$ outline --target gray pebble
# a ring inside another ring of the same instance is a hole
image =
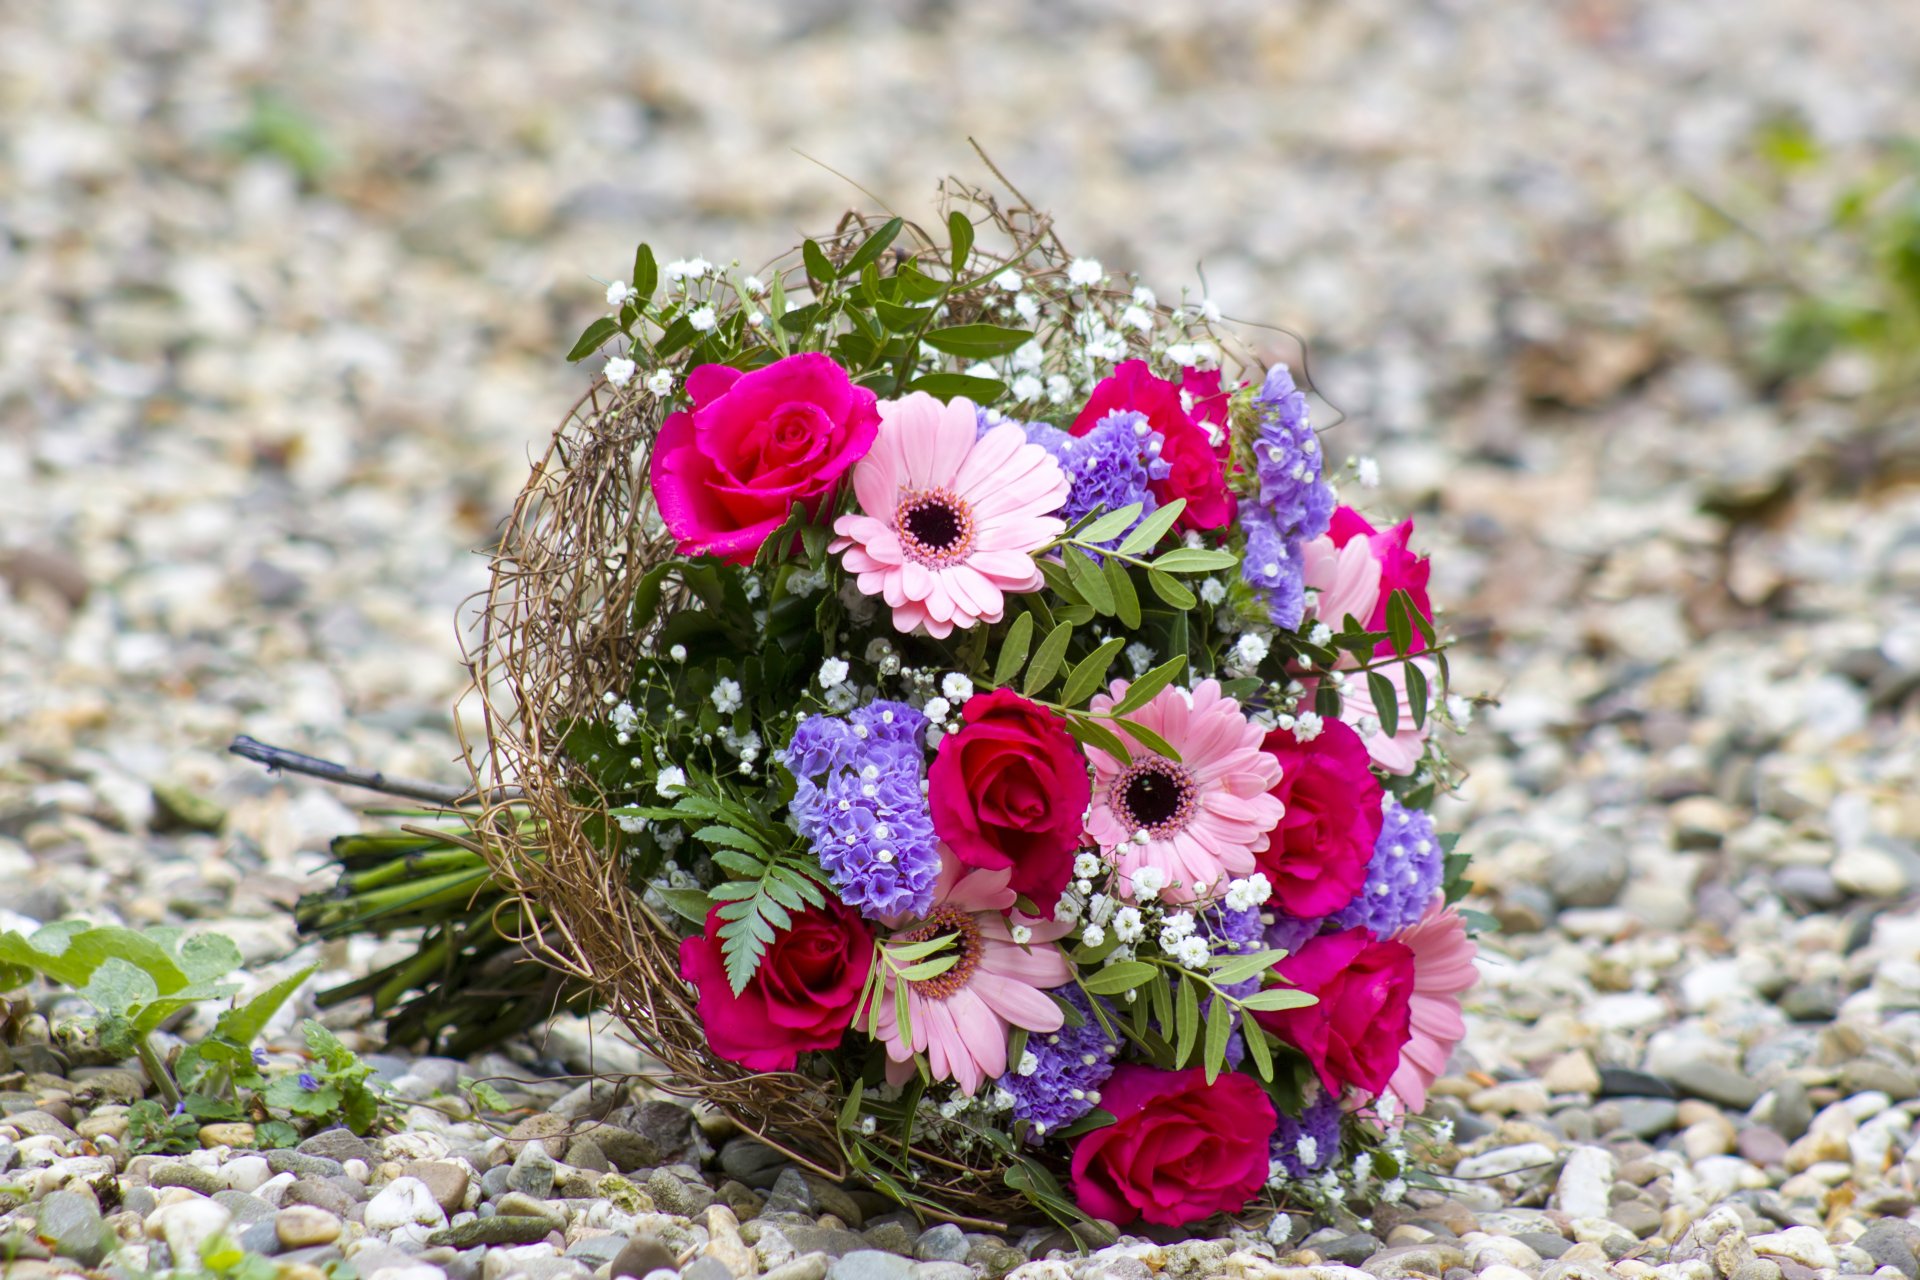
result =
[[[640,1278],[657,1269],[672,1269],[675,1265],[675,1252],[653,1238],[644,1236],[632,1239],[616,1254],[611,1263],[610,1276],[613,1280],[620,1280],[624,1277]]]
[[[339,1160],[289,1149],[274,1149],[265,1153],[269,1168],[273,1173],[290,1172],[299,1177],[336,1177],[344,1175],[344,1167]]]
[[[350,1215],[356,1203],[355,1197],[340,1184],[346,1179],[334,1180],[302,1177],[288,1185],[282,1193],[281,1207],[305,1204],[326,1210],[345,1220]]]
[[[1538,1231],[1515,1233],[1512,1238],[1530,1247],[1544,1259],[1551,1261],[1558,1258],[1570,1248],[1573,1242],[1554,1232]]]
[[[962,1262],[948,1261],[922,1261],[913,1265],[910,1272],[912,1280],[977,1280],[978,1273],[971,1267]]]
[[[506,1245],[529,1244],[544,1240],[553,1229],[553,1221],[544,1217],[523,1217],[496,1215],[488,1218],[478,1218],[433,1232],[426,1240],[430,1246],[445,1245],[460,1249],[481,1245]]]
[[[214,1201],[229,1210],[237,1224],[246,1225],[272,1218],[277,1211],[275,1207],[254,1195],[233,1190],[222,1190],[213,1196]]]
[[[1796,1079],[1789,1077],[1780,1081],[1775,1087],[1769,1123],[1773,1130],[1789,1142],[1795,1141],[1804,1135],[1811,1124],[1813,1109],[1805,1087]]]
[[[966,1258],[969,1246],[964,1233],[958,1226],[950,1223],[939,1223],[922,1232],[914,1247],[914,1255],[921,1260],[936,1261],[961,1262]]]
[[[628,1237],[616,1234],[584,1237],[570,1245],[566,1251],[566,1256],[580,1260],[591,1268],[615,1261],[628,1246]]]
[[[1916,1235],[1920,1233],[1920,1228],[1890,1218],[1873,1222],[1855,1244],[1872,1258],[1877,1266],[1891,1266],[1912,1280],[1920,1276],[1920,1258],[1916,1258]]]
[[[273,1221],[270,1219],[252,1222],[240,1230],[237,1236],[237,1242],[247,1253],[265,1256],[272,1256],[280,1252],[282,1247]]]
[[[183,1187],[209,1197],[225,1189],[225,1183],[214,1172],[177,1160],[158,1161],[149,1168],[148,1179],[150,1185],[157,1188]]]
[[[1383,1248],[1382,1240],[1364,1232],[1338,1236],[1334,1239],[1315,1246],[1317,1252],[1330,1261],[1350,1266],[1358,1266]]]
[[[99,1208],[90,1194],[64,1190],[50,1193],[37,1208],[36,1234],[53,1240],[61,1255],[89,1267],[97,1267],[115,1242],[111,1231],[105,1227]]]
[[[1753,1105],[1761,1093],[1761,1087],[1746,1075],[1714,1063],[1701,1060],[1691,1060],[1676,1065],[1665,1072],[1666,1077],[1680,1095],[1707,1100],[1728,1108],[1744,1111]]]
[[[798,1168],[789,1166],[780,1170],[772,1185],[764,1211],[768,1213],[795,1214],[811,1217],[816,1211],[812,1186]]]
[[[542,1199],[552,1195],[556,1177],[556,1163],[541,1142],[528,1142],[521,1149],[511,1166],[505,1181],[507,1188]]]
[[[827,1273],[827,1280],[912,1280],[914,1264],[906,1258],[877,1250],[863,1249],[848,1253],[834,1261]]]
[[[360,1159],[371,1167],[379,1162],[380,1157],[370,1144],[346,1128],[336,1127],[315,1134],[298,1144],[296,1150],[301,1154],[322,1156],[341,1162],[351,1159]]]

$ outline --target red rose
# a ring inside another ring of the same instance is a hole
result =
[[[1283,776],[1270,792],[1286,806],[1285,815],[1269,836],[1267,850],[1254,856],[1273,888],[1273,903],[1298,919],[1318,919],[1346,907],[1362,887],[1383,823],[1383,789],[1370,768],[1369,750],[1356,732],[1342,721],[1328,719],[1315,739],[1303,742],[1285,728],[1268,733],[1262,747],[1280,763]]]
[[[1114,1124],[1086,1133],[1075,1145],[1071,1161],[1073,1193],[1084,1212],[1122,1226],[1139,1218],[1161,1225],[1181,1226],[1220,1212],[1236,1212],[1265,1185],[1269,1168],[1269,1145],[1276,1126],[1276,1111],[1266,1091],[1248,1075],[1227,1072],[1208,1085],[1201,1067],[1172,1072],[1128,1063],[1118,1067],[1101,1090],[1101,1107],[1117,1117]]]
[[[1230,414],[1231,390],[1223,386],[1223,376],[1220,370],[1201,370],[1190,367],[1183,369],[1179,389],[1190,403],[1190,415],[1195,421],[1206,425],[1214,453],[1224,461],[1231,452],[1231,433]]]
[[[1030,898],[1048,919],[1070,876],[1092,791],[1084,757],[1061,717],[1004,688],[970,697],[962,710],[967,727],[942,739],[929,772],[929,800],[934,829],[963,865],[991,870],[1011,868],[1010,888]]]
[[[1372,1096],[1385,1088],[1411,1035],[1410,1004],[1414,981],[1414,952],[1401,942],[1377,939],[1367,928],[1358,927],[1315,937],[1277,965],[1275,970],[1293,986],[1317,998],[1318,1003],[1300,1008],[1254,1014],[1262,1025],[1306,1054],[1327,1090],[1337,1092],[1349,1085]]]
[[[685,388],[694,408],[671,414],[662,424],[651,456],[650,487],[662,517],[684,555],[713,554],[741,564],[750,564],[760,545],[799,501],[814,515],[839,478],[872,447],[879,421],[875,394],[852,384],[846,371],[826,355],[809,353],[787,357],[748,374],[724,365],[702,365],[689,374]]]
[[[719,934],[721,924],[717,904],[707,918],[704,936],[683,939],[680,952],[681,975],[698,989],[698,1010],[714,1052],[756,1071],[792,1070],[800,1052],[835,1048],[851,1024],[873,960],[873,935],[855,911],[830,896],[825,907],[793,912],[791,928],[776,935],[746,987],[736,996],[726,974]]]
[[[1227,525],[1234,515],[1234,502],[1225,485],[1222,464],[1206,431],[1182,404],[1181,387],[1151,374],[1145,361],[1133,360],[1119,364],[1114,373],[1096,386],[1069,430],[1074,437],[1084,436],[1111,412],[1132,411],[1144,414],[1152,428],[1161,433],[1164,440],[1161,457],[1171,465],[1168,477],[1150,482],[1151,491],[1162,504],[1183,497],[1187,503],[1178,522],[1182,529],[1216,529]]]
[[[1377,600],[1373,614],[1366,622],[1367,630],[1386,631],[1388,602],[1396,589],[1405,590],[1418,615],[1431,622],[1433,612],[1428,593],[1430,563],[1426,557],[1416,557],[1409,548],[1413,525],[1411,517],[1386,532],[1378,531],[1354,509],[1342,505],[1333,513],[1327,535],[1337,550],[1356,537],[1365,539],[1372,556],[1381,569]],[[1376,645],[1376,656],[1392,656],[1394,652],[1390,637]],[[1410,653],[1426,649],[1425,639],[1415,628]]]

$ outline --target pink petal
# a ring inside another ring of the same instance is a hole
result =
[[[1058,1030],[1064,1021],[1062,1012],[1052,999],[1030,985],[981,970],[977,972],[968,989],[973,992],[995,1013],[1013,1025],[1044,1033]],[[1006,1052],[1002,1043],[1000,1053]]]

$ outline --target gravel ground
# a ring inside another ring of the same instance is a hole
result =
[[[859,198],[828,164],[905,210],[926,208],[938,175],[981,176],[963,141],[974,134],[1083,249],[1175,293],[1197,260],[1224,307],[1306,333],[1350,450],[1379,456],[1392,504],[1415,506],[1464,650],[1460,682],[1492,692],[1464,797],[1444,818],[1480,856],[1481,905],[1499,917],[1467,1043],[1433,1105],[1454,1118],[1458,1181],[1374,1214],[1369,1235],[1130,1241],[1088,1259],[1046,1258],[1047,1241],[918,1230],[871,1199],[813,1183],[668,1101],[559,1079],[512,1091],[535,1114],[509,1138],[415,1107],[406,1132],[369,1145],[337,1132],[262,1158],[220,1133],[185,1159],[114,1159],[136,1077],[68,1062],[32,1018],[0,1063],[0,1254],[22,1278],[101,1265],[100,1219],[126,1243],[109,1267],[159,1267],[224,1228],[301,1280],[343,1255],[369,1280],[647,1273],[854,1280],[1185,1275],[1796,1280],[1845,1274],[1916,1278],[1920,1029],[1920,488],[1913,405],[1886,405],[1858,360],[1779,397],[1741,359],[1768,314],[1782,247],[1812,240],[1828,197],[1878,137],[1920,134],[1920,29],[1872,0],[1274,5],[836,3],[541,6],[521,0],[293,5],[18,1],[0,8],[0,866],[0,928],[66,915],[219,928],[264,978],[300,964],[284,906],[317,871],[325,838],[359,823],[350,796],[264,777],[220,753],[235,732],[455,781],[449,710],[460,688],[458,603],[483,584],[482,545],[582,376],[558,359],[643,235],[669,255],[767,257]],[[1691,197],[1750,205],[1755,127],[1797,115],[1830,154],[1751,236],[1706,236]],[[630,1051],[574,1021],[479,1063],[376,1057],[399,1095],[427,1099],[457,1075],[630,1065]],[[180,788],[212,795],[226,815],[216,832],[182,830]],[[378,950],[332,948],[323,980],[364,970]]]

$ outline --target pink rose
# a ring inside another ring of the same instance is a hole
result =
[[[1408,547],[1414,526],[1411,517],[1385,533],[1378,531],[1354,509],[1343,506],[1334,511],[1327,536],[1337,550],[1344,550],[1355,538],[1363,540],[1379,569],[1377,596],[1371,616],[1362,618],[1368,630],[1385,631],[1388,602],[1396,589],[1405,590],[1420,616],[1431,622],[1432,608],[1428,594],[1430,563],[1426,557],[1415,557]],[[1383,640],[1376,648],[1376,656],[1393,656],[1391,640]],[[1410,653],[1426,649],[1426,643],[1416,628]],[[1340,618],[1323,619],[1337,627]]]
[[[681,975],[698,989],[698,1010],[712,1048],[719,1055],[756,1071],[792,1071],[800,1052],[835,1048],[851,1024],[873,960],[873,935],[856,911],[830,896],[825,906],[792,913],[792,927],[776,935],[747,985],[736,996],[726,974],[720,938],[719,905],[710,910],[703,936],[683,939],[680,952]]]
[[[1203,428],[1183,405],[1180,386],[1151,374],[1145,361],[1136,359],[1120,363],[1113,374],[1097,385],[1069,430],[1073,436],[1084,436],[1113,411],[1141,412],[1164,439],[1161,457],[1171,465],[1167,477],[1150,482],[1150,489],[1161,504],[1183,497],[1187,503],[1179,519],[1180,529],[1215,530],[1231,522],[1235,504],[1225,485],[1222,462]]]
[[[1073,1193],[1084,1212],[1122,1226],[1139,1218],[1161,1225],[1181,1226],[1220,1212],[1238,1212],[1264,1185],[1268,1176],[1269,1144],[1278,1119],[1266,1091],[1248,1075],[1227,1072],[1208,1085],[1201,1067],[1172,1072],[1128,1063],[1118,1067],[1101,1090],[1101,1107],[1116,1117],[1114,1124],[1084,1134],[1075,1145],[1071,1163]]]
[[[873,392],[854,386],[845,370],[824,354],[793,355],[746,374],[725,365],[701,365],[688,375],[686,389],[694,408],[673,413],[662,424],[651,455],[650,487],[663,519],[684,555],[710,554],[748,565],[765,539],[783,521],[796,501],[816,518],[840,477],[871,449],[880,421]]]
[[[1401,942],[1377,939],[1367,928],[1358,927],[1313,938],[1274,967],[1287,983],[1317,998],[1317,1004],[1300,1008],[1256,1013],[1255,1018],[1270,1031],[1300,1050],[1309,1059],[1325,1088],[1336,1093],[1348,1085],[1372,1096],[1386,1087],[1399,1063],[1402,1049],[1411,1037],[1410,1006],[1415,976],[1413,951]]]
[[[1318,919],[1346,907],[1361,888],[1383,824],[1383,789],[1371,770],[1368,749],[1353,729],[1338,721],[1328,720],[1317,737],[1303,743],[1287,729],[1275,729],[1266,736],[1263,746],[1282,766],[1282,778],[1269,792],[1286,806],[1286,813],[1255,860],[1273,887],[1273,901],[1288,914],[1303,919]]]
[[[1061,717],[1005,688],[970,697],[962,710],[967,727],[942,739],[929,772],[929,802],[934,830],[963,865],[990,870],[1011,869],[1010,888],[1034,901],[1042,915],[1050,920],[1082,839],[1082,820],[1091,798],[1091,783],[1083,755]]]

